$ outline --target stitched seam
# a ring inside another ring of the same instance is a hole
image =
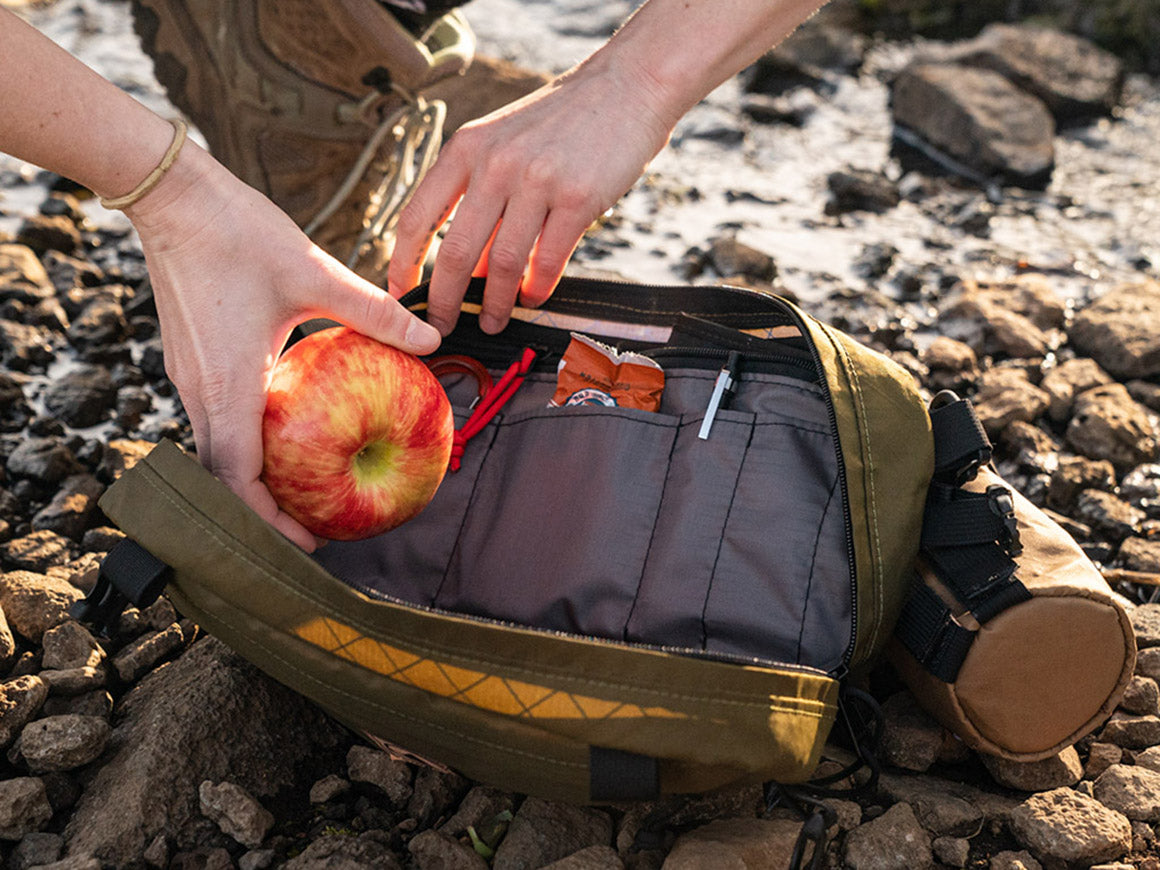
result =
[[[837,486],[838,479],[836,475],[831,485],[827,501],[823,509],[820,520],[810,563],[810,570],[807,579],[797,646],[798,647],[796,662],[801,663],[802,655],[802,647],[806,617],[808,610],[813,577],[816,569],[818,548],[824,526],[825,519],[832,503]]]
[[[662,486],[653,525],[642,564],[641,575],[638,579],[635,592],[627,615],[621,637],[626,641],[628,640],[629,628],[642,588],[644,576],[648,568],[651,552],[659,522],[665,502],[665,495],[671,475],[672,461],[680,432],[679,424],[674,431],[667,459],[665,476]]]
[[[739,464],[726,512],[725,519],[707,586],[702,608],[701,618],[702,636],[702,649],[707,650],[708,639],[707,618],[707,610],[717,569],[723,548],[725,534],[736,498],[739,484],[754,434],[755,428],[751,426],[742,456],[742,460]]]
[[[303,592],[276,572],[265,568],[245,553],[232,547],[216,533],[212,525],[207,526],[155,483],[143,475],[142,479],[155,489],[193,523],[203,529],[228,552],[233,554],[262,574],[279,583],[287,593],[303,601],[320,612],[340,618],[352,627],[359,629],[371,640],[381,636],[389,639],[394,643],[409,645],[413,650],[421,650],[426,657],[441,655],[470,660],[479,666],[493,665],[529,678],[542,679],[546,676],[561,676],[578,685],[649,694],[665,699],[736,706],[764,706],[754,702],[751,696],[729,692],[714,696],[702,696],[668,692],[644,684],[629,684],[575,677],[573,671],[544,667],[539,670],[529,669],[515,661],[498,658],[476,658],[461,651],[435,645],[420,646],[413,638],[401,638],[378,627],[371,628],[365,623],[345,615],[339,616],[331,607]]]
[[[451,567],[455,560],[455,556],[459,552],[464,530],[470,511],[471,506],[475,499],[485,463],[493,448],[498,432],[498,426],[492,429],[491,439],[488,441],[486,451],[481,459],[463,514],[452,550],[444,569],[443,575],[436,589],[430,599],[431,607],[435,604],[442,592],[450,573]]]

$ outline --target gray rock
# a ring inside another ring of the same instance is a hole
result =
[[[49,690],[50,694],[56,696],[63,695],[67,696],[84,694],[97,691],[107,684],[108,675],[103,665],[96,667],[84,667],[61,670],[45,669],[39,673]]]
[[[104,750],[110,734],[110,727],[106,720],[98,717],[71,715],[44,717],[28,724],[22,731],[20,737],[20,751],[30,770],[35,773],[71,770],[85,765],[99,757]]]
[[[96,641],[89,630],[76,621],[69,620],[43,633],[42,640],[43,655],[42,664],[44,668],[64,669],[86,667],[94,667],[104,660],[105,654],[103,649]]]
[[[1129,537],[1121,543],[1117,556],[1126,569],[1154,573],[1160,573],[1160,540],[1137,537]],[[1160,675],[1160,665],[1156,672]]]
[[[502,813],[515,811],[514,797],[509,793],[485,785],[474,785],[460,803],[455,813],[440,826],[439,830],[453,837],[463,836],[469,826],[479,829],[490,820]]]
[[[951,56],[956,62],[991,69],[1042,100],[1059,122],[1070,122],[1110,114],[1119,101],[1124,79],[1123,63],[1115,56],[1083,38],[1057,30],[1031,25],[991,24],[975,39],[956,47]]]
[[[1140,629],[1136,623],[1136,611],[1130,614],[1136,634],[1138,647],[1135,672],[1143,676],[1149,677],[1160,682],[1160,648],[1160,643],[1149,644],[1146,648],[1141,642]],[[1135,609],[1137,610],[1147,607],[1154,607],[1154,605],[1143,605]]]
[[[1088,390],[1076,397],[1072,418],[1066,432],[1067,443],[1078,452],[1093,459],[1106,459],[1122,471],[1160,458],[1160,435],[1145,409],[1133,400],[1122,384],[1109,384]]]
[[[1093,742],[1089,748],[1087,761],[1084,768],[1084,778],[1093,780],[1106,770],[1111,765],[1120,763],[1123,758],[1123,751],[1121,747],[1111,743]]]
[[[51,331],[42,326],[24,324],[0,318],[0,364],[11,371],[27,371],[32,365],[48,365],[55,357],[55,344]]]
[[[19,841],[29,834],[41,829],[53,817],[53,809],[49,802],[43,780],[33,777],[19,777],[0,781],[0,840]]]
[[[81,469],[73,453],[59,439],[51,437],[25,439],[9,456],[6,463],[7,472],[16,477],[32,479],[47,485],[58,484],[70,475],[75,473]]]
[[[1160,384],[1137,379],[1128,381],[1125,385],[1134,399],[1153,411],[1160,412]]]
[[[51,696],[44,704],[43,711],[46,716],[63,715],[71,715],[93,716],[108,719],[113,709],[113,699],[109,692],[103,689],[98,689],[71,696]]]
[[[216,823],[223,832],[248,848],[258,848],[276,821],[274,816],[243,788],[231,782],[213,783],[205,780],[199,787],[199,803],[202,814]]]
[[[1100,735],[1102,741],[1114,743],[1126,749],[1143,749],[1160,744],[1160,716],[1137,716],[1117,711],[1109,718]]]
[[[404,762],[392,758],[389,753],[361,745],[354,745],[349,751],[347,757],[347,772],[351,781],[367,783],[376,786],[383,791],[393,806],[403,807],[413,793],[411,768]]]
[[[35,214],[25,218],[18,231],[16,239],[17,243],[26,246],[40,256],[51,249],[67,254],[73,254],[81,249],[81,238],[79,230],[73,221],[62,215],[51,216]]]
[[[852,168],[848,170],[832,172],[827,177],[827,181],[830,197],[826,205],[826,213],[833,215],[856,211],[867,211],[877,213],[883,213],[897,206],[900,201],[900,195],[897,183],[891,180],[879,171]]]
[[[1093,489],[1089,489],[1080,493],[1075,506],[1075,516],[1105,538],[1117,544],[1139,530],[1145,519],[1144,513],[1119,497],[1111,493]]]
[[[132,683],[151,670],[161,661],[180,649],[185,643],[184,632],[180,625],[174,624],[164,630],[151,633],[127,645],[113,658],[112,665],[122,681]]]
[[[418,870],[488,870],[488,862],[473,849],[447,834],[431,829],[422,831],[410,840],[408,848]]]
[[[787,819],[724,818],[710,822],[680,836],[664,861],[663,870],[706,870],[710,868],[728,868],[732,870],[751,870],[788,866],[801,826],[801,822]]]
[[[777,267],[772,257],[768,254],[739,241],[734,237],[723,237],[712,240],[707,256],[708,263],[718,275],[724,278],[740,275],[751,281],[762,282],[772,282],[777,275]]]
[[[1134,675],[1130,680],[1121,699],[1119,707],[1129,713],[1140,715],[1160,715],[1160,688],[1153,678]]]
[[[880,778],[881,792],[892,801],[906,803],[912,807],[923,826],[940,835],[969,835],[977,829],[981,820],[998,826],[1006,824],[1018,801],[1003,794],[992,793],[970,785],[931,776],[906,776],[884,773]]]
[[[885,720],[885,728],[880,749],[880,758],[887,763],[900,768],[920,772],[928,770],[938,759],[944,740],[944,728],[921,708],[909,692],[903,691],[891,696],[881,705]]]
[[[324,836],[314,841],[298,855],[282,865],[283,870],[366,870],[371,867],[380,870],[401,870],[401,865],[386,843],[381,842],[378,832],[373,831],[358,837],[338,835]]]
[[[562,858],[591,845],[610,845],[612,840],[612,822],[607,813],[594,808],[577,806],[528,797],[520,807],[496,853],[492,863],[493,870],[529,870]]]
[[[89,303],[73,321],[68,330],[68,337],[71,344],[80,351],[107,347],[123,341],[129,336],[128,324],[124,316],[122,305],[114,299],[106,298],[98,298]]]
[[[895,80],[891,96],[894,122],[913,131],[939,149],[984,176],[997,176],[1022,186],[1041,187],[1046,185],[1054,165],[1054,120],[1042,102],[1013,85],[1004,77],[994,72],[951,64],[926,64],[907,66]]]
[[[980,378],[978,391],[973,399],[975,410],[981,424],[990,437],[996,438],[1006,426],[1017,421],[1030,423],[1045,411],[1049,403],[1048,395],[1030,382],[1026,373],[1021,368],[997,367],[987,370]]]
[[[197,643],[175,661],[145,677],[121,702],[111,755],[92,775],[65,831],[71,853],[92,854],[113,865],[134,860],[159,833],[175,839],[200,818],[197,789],[201,781],[233,781],[261,800],[300,782],[303,789],[315,778],[343,739],[344,731],[298,694],[274,682],[210,637]]]
[[[1129,617],[1140,652],[1137,661],[1156,661],[1157,667],[1160,668],[1160,658],[1148,658],[1144,656],[1144,652],[1147,648],[1160,647],[1160,604],[1147,603],[1138,606],[1129,611]],[[1150,676],[1153,674],[1141,670],[1140,672]],[[1160,652],[1152,656],[1160,656]]]
[[[435,820],[446,816],[468,789],[471,784],[465,778],[454,772],[441,770],[431,766],[421,766],[416,773],[413,786],[413,792],[406,804],[406,812],[408,817],[416,820],[420,826],[426,826]]]
[[[1011,816],[1011,829],[1017,840],[1042,860],[1073,865],[1086,865],[1121,857],[1131,848],[1131,828],[1128,818],[1093,799],[1066,788],[1057,789],[1033,795],[1016,807]]]
[[[31,526],[35,530],[48,529],[70,539],[79,541],[97,507],[97,501],[106,488],[90,474],[78,474],[66,479],[51,501],[33,517]]]
[[[847,837],[845,855],[845,865],[855,870],[917,870],[934,867],[931,838],[919,823],[912,808],[906,802],[894,805],[882,815],[850,832]]]
[[[86,855],[70,856],[50,864],[38,866],[35,870],[102,870],[102,865],[97,859]],[[218,868],[211,868],[207,866],[206,870],[218,870]]]
[[[1077,395],[1095,387],[1105,385],[1112,382],[1111,378],[1094,360],[1081,357],[1065,361],[1050,369],[1044,376],[1039,386],[1051,396],[1048,414],[1054,422],[1061,423],[1070,416],[1074,400]]]
[[[961,868],[966,866],[970,851],[971,845],[969,840],[961,837],[937,837],[932,844],[932,850],[935,857],[941,863],[950,867]]]
[[[251,850],[243,855],[238,860],[238,870],[267,870],[267,868],[273,867],[277,856],[276,850],[272,849],[259,849],[257,850]]]
[[[68,372],[50,384],[44,394],[45,408],[69,426],[83,428],[96,425],[107,419],[116,402],[117,390],[108,369],[101,366],[85,365]]]
[[[73,603],[83,597],[82,593],[70,584],[55,577],[26,570],[19,570],[0,574],[0,604],[12,629],[28,640],[39,643],[44,632],[70,619],[68,609]],[[39,548],[57,551],[64,546],[63,539],[51,532],[37,532],[19,540],[36,539],[29,544],[36,544]],[[29,562],[41,563],[25,550]]]
[[[1118,378],[1148,378],[1160,373],[1160,281],[1148,280],[1139,283],[1122,285],[1102,295],[1078,313],[1069,331],[1070,340],[1080,351],[1096,360],[1106,371]]]
[[[992,777],[1000,784],[1013,789],[1024,791],[1046,791],[1056,788],[1075,785],[1083,777],[1083,768],[1075,747],[1068,747],[1055,755],[1043,760],[1030,762],[1020,762],[983,754],[979,754]]]
[[[326,803],[349,792],[352,783],[337,774],[329,774],[310,786],[309,799],[312,804],[321,804]]]
[[[0,432],[19,431],[25,427],[33,416],[33,412],[28,404],[20,382],[5,372],[0,372]]]
[[[63,847],[63,839],[59,834],[44,832],[33,832],[25,836],[13,849],[9,856],[8,867],[12,870],[28,870],[28,868],[55,862],[60,858]]]
[[[615,850],[608,846],[589,846],[569,856],[546,865],[542,870],[623,870],[624,862]]]
[[[1160,772],[1136,765],[1115,764],[1102,773],[1094,782],[1093,796],[1107,807],[1122,814],[1131,820],[1154,823],[1160,820]]]

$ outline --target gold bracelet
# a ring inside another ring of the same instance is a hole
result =
[[[137,202],[154,188],[176,160],[186,140],[188,128],[185,122],[179,119],[171,119],[170,122],[174,128],[174,136],[167,150],[159,163],[140,184],[127,194],[117,197],[101,197],[99,201],[104,208],[112,210],[123,209]]]

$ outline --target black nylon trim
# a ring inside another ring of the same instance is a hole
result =
[[[626,751],[595,746],[591,746],[589,753],[590,784],[589,797],[592,802],[616,802],[655,799],[659,794],[659,764],[656,758]]]

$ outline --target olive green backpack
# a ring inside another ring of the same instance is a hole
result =
[[[727,287],[654,287],[566,278],[543,309],[516,309],[512,324],[496,337],[478,329],[482,282],[472,282],[457,328],[439,351],[479,359],[498,379],[492,400],[475,405],[480,387],[469,374],[444,376],[461,438],[454,465],[428,508],[410,523],[368,541],[330,544],[309,556],[276,532],[175,444],[164,442],[109,489],[100,505],[130,538],[110,554],[82,615],[100,624],[126,603],[148,602],[165,587],[179,609],[277,679],[303,693],[353,729],[510,790],[578,802],[603,802],[702,790],[742,782],[802,783],[812,777],[850,681],[881,659],[914,580],[926,499],[936,462],[930,418],[911,376],[893,362],[774,295]],[[573,331],[650,356],[665,368],[666,384],[659,412],[617,407],[550,407],[558,363]],[[426,307],[422,288],[403,300],[418,312]]]

